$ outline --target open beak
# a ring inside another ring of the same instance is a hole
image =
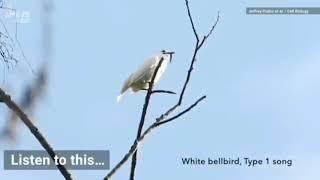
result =
[[[169,52],[164,52],[164,54],[169,54],[170,56],[170,64],[171,62],[173,53],[174,54],[176,53],[173,51]]]
[[[163,54],[170,54],[171,55],[175,53],[176,52],[171,51],[173,52],[166,52]]]

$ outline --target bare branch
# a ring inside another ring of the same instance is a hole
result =
[[[208,34],[204,36],[201,42],[198,47],[199,48],[201,48],[207,38],[209,38],[213,32],[216,26],[219,21],[220,17],[220,13],[218,10],[218,14],[216,20],[214,24],[211,28]]]
[[[219,12],[218,14],[216,22],[214,24],[207,35],[205,36],[204,37],[201,43],[199,45],[199,40],[198,35],[194,27],[191,12],[189,6],[188,0],[185,0],[186,4],[186,7],[188,11],[188,16],[192,25],[193,31],[195,36],[197,40],[194,50],[191,62],[186,79],[184,85],[182,89],[178,103],[173,107],[169,110],[172,111],[177,107],[181,105],[186,88],[190,80],[191,74],[194,67],[194,64],[196,60],[197,54],[200,49],[204,43],[210,36],[213,32],[219,20]]]
[[[207,97],[205,96],[203,96],[199,99],[193,104],[188,108],[174,116],[166,120],[163,120],[159,122],[157,122],[157,127],[170,122],[178,118],[188,112],[193,108],[196,106],[198,106],[196,105]]]
[[[140,138],[135,140],[133,144],[129,150],[121,160],[109,173],[104,179],[104,180],[108,180],[123,166],[136,151],[145,137],[158,127],[170,122],[175,119],[179,118],[180,117],[191,110],[196,106],[203,100],[207,97],[205,96],[204,96],[199,99],[193,104],[185,110],[181,112],[185,112],[184,113],[180,113],[180,115],[173,119],[174,118],[167,119],[171,121],[169,121],[157,122],[157,121],[155,122],[146,129],[140,137]]]
[[[32,122],[32,121],[20,108],[12,99],[11,101],[11,97],[7,94],[0,88],[0,101],[4,102],[8,107],[10,109],[16,113],[16,114],[23,122],[29,129],[31,132],[36,138],[42,146],[47,152],[50,156],[53,161],[55,159],[53,158],[57,155],[56,154],[51,146],[47,141],[46,139],[39,130]],[[68,171],[65,166],[59,164],[57,167],[66,180],[72,180],[71,174]]]
[[[188,16],[192,27],[192,29],[196,38],[197,42],[197,45],[199,41],[199,37],[195,27],[193,19],[191,13],[189,6],[189,1],[187,0],[185,0],[186,5],[187,9]]]
[[[208,38],[213,32],[216,26],[219,21],[220,17],[220,13],[219,10],[217,16],[216,20],[214,24],[207,35],[204,37]]]
[[[162,57],[159,62],[153,73],[151,80],[151,81],[149,84],[148,90],[145,98],[145,102],[143,108],[141,117],[139,125],[137,134],[136,139],[139,139],[141,135],[143,127],[145,120],[146,115],[150,100],[152,94],[152,90],[154,85],[154,81],[160,67],[164,59]],[[131,170],[130,175],[130,179],[133,180],[134,178],[134,174],[136,166],[137,160],[137,152],[135,152],[132,157]]]
[[[178,108],[182,103],[183,98],[185,93],[185,91],[190,80],[191,74],[194,68],[194,64],[196,60],[196,57],[198,52],[201,48],[204,43],[210,36],[213,32],[219,20],[219,12],[215,23],[214,24],[207,35],[203,38],[202,42],[199,45],[199,40],[197,32],[194,26],[194,25],[190,9],[188,0],[185,0],[185,2],[188,14],[189,19],[192,26],[193,32],[197,40],[192,57],[191,63],[188,70],[187,76],[180,94],[179,100],[178,100],[177,104],[176,104],[169,109],[156,120],[157,121],[159,122],[163,120]]]

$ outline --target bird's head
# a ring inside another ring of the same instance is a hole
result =
[[[171,56],[170,57],[170,63],[172,59],[172,55],[176,52],[172,51],[167,51],[163,50],[161,51],[163,55],[164,54]]]

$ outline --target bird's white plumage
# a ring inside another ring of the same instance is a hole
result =
[[[122,97],[129,88],[131,88],[133,92],[136,92],[143,89],[148,89],[149,87],[149,82],[151,81],[152,77],[153,74],[161,59],[164,58],[155,78],[154,83],[155,84],[157,83],[163,74],[167,66],[171,59],[171,57],[173,53],[170,52],[170,53],[163,51],[160,53],[156,54],[156,55],[145,60],[145,62],[133,73],[132,73],[124,83],[119,96],[117,98],[118,103],[120,101]]]

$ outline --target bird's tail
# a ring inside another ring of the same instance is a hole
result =
[[[118,104],[121,100],[124,94],[123,93],[118,96],[117,97],[117,102]]]
[[[121,90],[120,94],[117,98],[117,102],[119,103],[122,98],[129,88],[130,88],[131,84],[130,79],[132,75],[125,81],[125,82]]]

